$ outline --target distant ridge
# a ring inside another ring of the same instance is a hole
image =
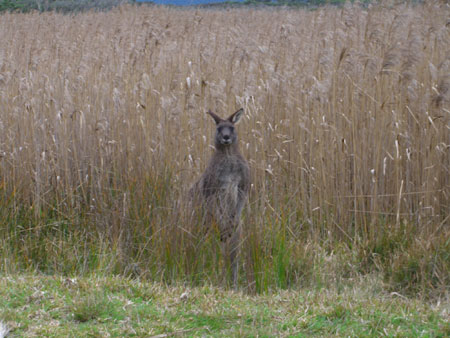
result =
[[[227,2],[227,0],[137,0],[137,2],[152,2],[156,4],[165,5],[176,5],[180,6],[199,5],[221,3]],[[232,0],[228,2],[242,2],[245,0]]]

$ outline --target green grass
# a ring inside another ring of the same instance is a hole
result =
[[[0,279],[0,320],[11,329],[10,337],[54,336],[62,337],[110,336],[114,337],[171,335],[228,337],[233,336],[258,336],[263,337],[284,336],[307,337],[315,336],[360,337],[378,337],[382,335],[394,337],[447,337],[450,333],[448,320],[449,303],[432,304],[413,299],[408,299],[396,293],[390,294],[382,291],[380,279],[370,277],[336,288],[321,289],[313,288],[277,292],[254,296],[241,291],[233,292],[210,286],[187,288],[180,285],[170,287],[155,283],[149,283],[118,277],[101,277],[95,276],[71,279],[67,277],[27,275],[3,275]]]

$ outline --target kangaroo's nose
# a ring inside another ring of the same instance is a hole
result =
[[[230,138],[230,136],[226,134],[226,135],[223,136],[224,140],[229,140]]]

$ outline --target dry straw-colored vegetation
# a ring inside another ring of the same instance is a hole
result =
[[[180,201],[187,188],[202,171],[211,153],[213,124],[205,114],[209,108],[225,116],[244,106],[246,115],[239,127],[241,148],[252,168],[253,182],[250,205],[244,216],[245,240],[241,256],[240,284],[254,290],[335,283],[366,273],[382,273],[387,288],[411,294],[440,295],[449,291],[450,155],[449,105],[450,95],[449,6],[431,1],[418,6],[321,8],[315,11],[250,9],[208,10],[125,6],[107,13],[61,14],[1,14],[0,23],[0,256],[3,273],[26,269],[69,274],[94,272],[131,274],[163,281],[183,280],[194,283],[219,281],[221,260],[217,237],[199,232],[185,221]]]

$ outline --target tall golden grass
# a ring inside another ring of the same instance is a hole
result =
[[[0,19],[0,204],[2,271],[33,269],[66,273],[95,270],[119,272],[138,270],[141,275],[169,280],[189,275],[212,280],[220,260],[211,254],[214,240],[200,242],[184,225],[177,206],[187,188],[201,172],[211,154],[213,124],[205,114],[209,108],[224,115],[244,106],[246,116],[239,126],[240,146],[252,169],[253,181],[252,193],[244,221],[245,235],[243,258],[246,283],[261,290],[276,285],[285,287],[332,275],[344,276],[382,270],[391,287],[413,291],[446,290],[449,284],[450,146],[450,39],[449,10],[444,3],[427,2],[421,6],[321,8],[315,11],[249,9],[209,10],[127,6],[105,13],[64,14],[1,14]]]

